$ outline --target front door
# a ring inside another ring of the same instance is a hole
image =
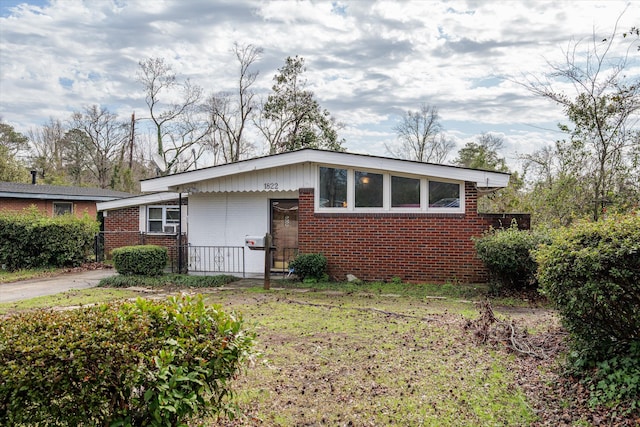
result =
[[[271,200],[271,233],[273,241],[272,244],[274,248],[272,259],[273,264],[272,267],[276,270],[288,271],[288,262],[297,256],[298,238],[298,199],[281,199],[279,200]]]

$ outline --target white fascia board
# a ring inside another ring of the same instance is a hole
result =
[[[163,203],[168,201],[177,200],[179,197],[179,193],[167,192],[155,193],[121,199],[96,204],[97,210],[99,212],[135,206],[149,205]],[[182,198],[185,199],[189,196],[183,193]]]
[[[178,191],[178,187],[183,191],[188,191],[190,184],[192,184],[221,177],[259,170],[309,161],[312,154],[315,150],[302,150],[241,161],[240,162],[225,164],[197,170],[141,181],[141,191],[145,192],[156,191]]]
[[[142,192],[161,191],[179,191],[188,192],[190,187],[200,182],[226,176],[299,163],[308,162],[317,164],[334,165],[338,167],[350,167],[419,175],[444,179],[474,182],[478,187],[485,188],[507,187],[510,175],[506,173],[469,169],[453,166],[443,165],[357,154],[310,149],[301,150],[247,160],[238,162],[141,181],[141,188]]]

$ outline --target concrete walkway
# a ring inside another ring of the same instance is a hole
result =
[[[40,296],[51,295],[67,291],[73,289],[83,289],[97,286],[100,280],[117,274],[116,269],[103,269],[99,270],[92,270],[73,273],[67,273],[52,277],[39,278],[4,284],[0,284],[0,303],[12,302],[36,297]]]

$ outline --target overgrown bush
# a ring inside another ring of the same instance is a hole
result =
[[[201,297],[195,298],[183,297],[157,302],[140,299],[134,303],[107,304],[65,312],[41,311],[24,313],[3,320],[0,324],[0,425],[117,426],[172,426],[181,425],[194,417],[216,414],[233,414],[231,382],[251,352],[253,334],[246,331],[241,317],[235,314],[226,314],[217,307],[205,306]]]
[[[70,215],[64,215],[51,218],[32,207],[19,213],[11,212],[0,212],[0,264],[11,271],[23,268],[32,268],[77,266],[88,260],[93,251],[94,237],[99,229],[99,224],[86,215],[80,219]]]
[[[299,254],[296,258],[289,263],[289,268],[293,269],[296,275],[303,281],[306,279],[323,279],[326,273],[327,265],[327,261],[325,256],[321,254]]]
[[[120,275],[139,275],[156,276],[161,275],[168,262],[168,253],[167,248],[155,245],[140,245],[136,246],[127,246],[114,249],[111,253],[114,266]]]
[[[474,239],[475,248],[479,257],[489,271],[491,283],[498,291],[513,290],[534,290],[537,286],[536,274],[537,264],[532,254],[532,250],[536,249],[541,243],[548,242],[549,238],[546,233],[527,230],[520,230],[514,222],[508,229],[489,229],[482,237]]]
[[[640,278],[640,215],[614,218],[594,223],[584,223],[555,232],[552,243],[540,247],[535,256],[539,265],[538,276],[542,292],[554,302],[572,338],[571,361],[576,368],[586,370],[597,368],[597,375],[607,372],[604,378],[599,378],[598,389],[606,388],[609,392],[602,395],[614,399],[613,391],[627,390],[628,396],[640,396]],[[636,366],[633,370],[624,367]]]

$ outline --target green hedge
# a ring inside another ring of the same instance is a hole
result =
[[[539,265],[538,275],[543,292],[554,302],[560,312],[569,331],[582,343],[593,351],[608,353],[618,348],[626,349],[633,341],[640,341],[640,252],[640,216],[629,216],[592,223],[584,223],[570,228],[558,230],[554,236],[552,243],[541,247],[535,255]]]
[[[295,274],[300,280],[311,279],[323,279],[326,273],[327,265],[327,261],[325,256],[321,254],[301,254],[289,263],[289,268],[293,269]]]
[[[25,268],[32,268],[77,266],[87,261],[93,253],[95,235],[99,230],[99,224],[86,215],[82,218],[77,218],[71,215],[58,216],[51,218],[45,216],[35,208],[25,210],[21,213],[9,212],[0,212],[0,263],[5,269],[14,270]]]
[[[126,275],[137,275],[156,276],[161,275],[168,262],[168,253],[167,248],[155,245],[140,245],[136,246],[126,246],[115,249],[111,252],[114,265],[119,274]]]
[[[519,230],[514,222],[508,229],[491,229],[481,237],[474,239],[475,248],[478,256],[489,270],[492,285],[500,291],[507,290],[529,290],[538,288],[536,276],[537,264],[532,253],[540,244],[550,241],[546,233],[527,230]]]
[[[233,409],[230,382],[250,355],[254,336],[246,331],[241,316],[234,314],[226,314],[217,307],[205,306],[201,297],[195,298],[170,298],[165,302],[154,302],[140,299],[134,303],[115,303],[62,312],[39,311],[20,314],[3,320],[0,324],[0,425],[117,426],[177,426],[193,418],[214,414],[231,414]]]
[[[538,276],[543,293],[553,301],[559,312],[563,322],[571,335],[571,351],[569,359],[574,368],[591,373],[590,387],[595,402],[613,402],[628,398],[635,399],[635,407],[640,408],[640,301],[640,216],[627,216],[591,223],[586,223],[556,231],[551,244],[543,246],[535,253],[539,265]]]

